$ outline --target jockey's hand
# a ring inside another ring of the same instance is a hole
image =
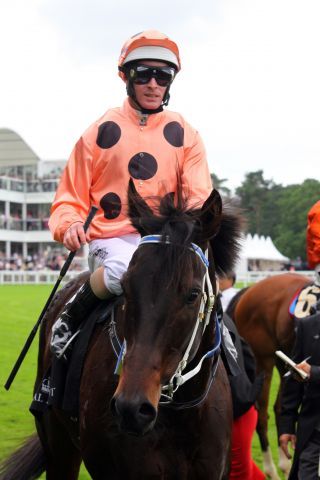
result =
[[[295,449],[296,445],[296,435],[292,434],[282,434],[279,438],[279,440],[280,446],[288,459],[290,459],[293,457],[292,456],[289,452],[288,446],[290,442],[293,450]]]
[[[69,250],[71,251],[75,251],[79,249],[81,245],[84,245],[87,241],[83,226],[84,224],[81,222],[75,222],[67,229],[64,235],[63,242],[64,246]]]

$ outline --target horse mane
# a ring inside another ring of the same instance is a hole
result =
[[[242,235],[245,228],[245,220],[241,210],[225,202],[222,209],[221,221],[219,230],[215,236],[209,240],[210,242],[214,257],[217,274],[220,276],[235,269],[235,266],[239,258],[242,247]]]
[[[191,266],[185,262],[186,257],[185,253],[191,242],[198,243],[199,238],[203,242],[209,241],[212,249],[216,268],[218,274],[231,270],[237,261],[241,246],[240,242],[243,225],[243,218],[239,213],[232,210],[230,206],[226,205],[217,217],[210,221],[217,225],[211,230],[202,221],[207,218],[207,211],[211,207],[205,202],[201,209],[198,205],[190,206],[188,199],[184,194],[181,182],[178,177],[176,193],[168,193],[161,197],[154,196],[147,199],[152,205],[152,209],[137,192],[132,181],[130,181],[128,192],[129,216],[132,224],[142,236],[153,234],[162,235],[163,242],[170,237],[170,248],[164,249],[163,265],[166,272],[170,266],[170,271],[183,272]]]

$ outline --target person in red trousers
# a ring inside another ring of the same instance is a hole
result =
[[[262,480],[267,479],[265,475],[259,468],[252,459],[251,450],[252,439],[257,423],[257,410],[253,404],[245,413],[234,419],[232,433],[231,471],[229,478],[231,480]]]
[[[235,376],[229,375],[233,405],[233,421],[231,451],[231,464],[229,480],[264,480],[266,477],[253,460],[251,452],[252,439],[256,428],[258,415],[255,404],[262,387],[263,379],[263,375],[256,375],[256,368],[254,356],[250,347],[239,334],[235,325],[231,318],[225,312],[223,315],[223,321],[230,333],[237,353],[237,359],[241,373]],[[223,290],[224,283],[222,281],[219,288]],[[228,305],[226,303],[223,308],[226,310]],[[230,275],[233,279],[234,274]],[[225,288],[229,287],[226,283]]]

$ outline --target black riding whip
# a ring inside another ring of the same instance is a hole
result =
[[[4,387],[8,391],[29,349],[44,316],[58,288],[63,278],[68,270],[73,259],[77,251],[73,251],[69,253],[68,257],[63,266],[60,272],[59,276],[49,297],[36,323],[31,331],[19,356],[4,386]],[[87,217],[83,227],[85,232],[86,232],[90,224],[98,209],[98,207],[92,206]]]

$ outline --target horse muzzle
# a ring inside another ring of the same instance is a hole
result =
[[[137,395],[132,399],[125,398],[123,394],[115,394],[111,400],[110,405],[111,411],[117,420],[120,431],[129,434],[139,436],[144,435],[152,429],[155,423],[157,416],[157,410],[145,397]]]

